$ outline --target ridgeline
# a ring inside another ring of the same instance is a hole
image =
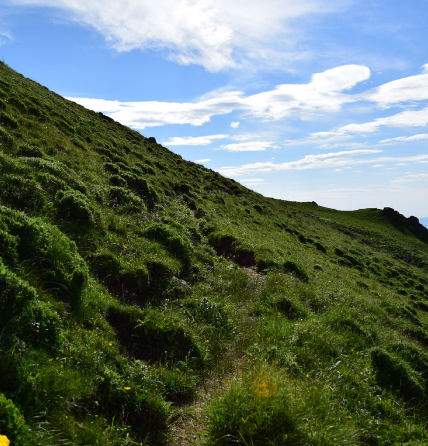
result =
[[[91,112],[0,64],[0,435],[7,436],[13,446],[96,445],[404,445],[428,445],[427,423],[428,407],[428,230],[414,217],[406,218],[390,208],[342,212],[311,204],[268,199],[215,172],[185,160],[168,149],[100,113]]]

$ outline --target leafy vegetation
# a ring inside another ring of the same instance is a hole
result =
[[[207,445],[418,445],[427,444],[428,300],[428,233],[414,217],[406,218],[390,208],[341,212],[315,205],[268,199],[204,167],[188,162],[147,137],[64,99],[0,64],[0,430],[15,445]]]

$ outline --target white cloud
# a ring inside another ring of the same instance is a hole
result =
[[[146,0],[9,0],[13,4],[51,7],[67,13],[66,18],[92,27],[102,35],[110,45],[118,51],[129,51],[134,49],[162,51],[169,58],[182,64],[200,64],[210,71],[215,71],[239,65],[246,65],[261,59],[267,62],[266,53],[291,53],[289,57],[298,55],[291,20],[315,13],[328,13],[343,7],[343,2],[320,0],[266,0],[262,2],[258,0],[161,0],[154,1]]]
[[[226,150],[232,152],[245,152],[264,151],[269,148],[276,149],[280,148],[272,142],[264,141],[247,141],[247,142],[227,144],[222,146],[217,150]]]
[[[213,160],[206,158],[208,159],[203,159],[193,161],[196,163],[204,163],[212,161]]]
[[[313,155],[307,155],[303,158],[297,161],[287,162],[278,164],[270,162],[259,162],[251,164],[246,164],[239,167],[222,167],[218,171],[225,176],[232,177],[259,172],[281,171],[288,170],[301,170],[325,168],[343,168],[347,166],[378,163],[386,163],[409,162],[418,163],[428,161],[428,154],[404,157],[380,157],[376,158],[366,157],[359,159],[354,158],[366,155],[372,155],[383,151],[365,149],[358,150],[344,151],[332,153]]]
[[[402,142],[408,142],[415,141],[424,140],[428,139],[428,134],[416,134],[418,135],[407,136],[409,137],[404,136],[392,138],[385,139],[380,141],[380,143]]]
[[[123,124],[136,129],[143,129],[147,127],[160,126],[171,124],[187,124],[199,126],[210,121],[212,116],[226,114],[239,107],[241,100],[241,92],[228,92],[216,97],[194,102],[181,103],[149,101],[150,102],[124,102],[85,98],[67,98],[94,111],[108,113],[110,117]]]
[[[266,120],[277,120],[300,112],[305,114],[317,112],[335,112],[340,111],[342,104],[355,101],[352,95],[347,95],[340,92],[349,89],[370,77],[370,71],[367,67],[356,65],[343,65],[313,75],[311,81],[307,84],[287,84],[279,85],[273,90],[249,96],[242,100],[243,110],[249,115],[262,118]]]
[[[349,124],[332,131],[326,132],[320,132],[312,133],[310,137],[320,138],[324,138],[343,135],[351,133],[373,133],[383,126],[388,127],[422,127],[428,125],[428,106],[420,110],[416,110],[404,111],[388,117],[378,118],[373,121],[360,124]]]
[[[238,121],[233,121],[230,125],[230,127],[234,128],[238,128],[240,124],[240,122]]]
[[[265,181],[262,179],[256,178],[254,179],[243,179],[239,181],[242,183],[262,183]]]
[[[428,63],[422,67],[424,70],[424,74],[398,79],[387,83],[365,93],[361,94],[361,98],[368,101],[375,102],[385,109],[399,103],[413,101],[422,101],[428,99]]]
[[[67,98],[92,110],[109,113],[109,116],[125,125],[138,129],[169,124],[182,124],[201,125],[210,121],[212,116],[227,114],[235,110],[242,110],[246,115],[263,118],[265,120],[276,120],[289,116],[298,117],[307,119],[311,113],[322,112],[338,112],[343,104],[354,101],[352,95],[341,94],[341,91],[351,88],[357,83],[368,78],[371,71],[366,67],[354,65],[346,65],[314,74],[310,82],[306,84],[287,84],[279,85],[273,90],[252,95],[245,97],[243,92],[237,91],[217,91],[212,94],[208,94],[195,102],[180,103],[151,101],[147,102],[124,102],[85,98]]]
[[[352,151],[344,151],[332,153],[313,155],[307,155],[303,158],[297,161],[287,162],[278,164],[270,161],[266,162],[259,162],[251,164],[246,164],[240,167],[224,167],[219,169],[220,173],[226,176],[237,176],[249,173],[256,172],[282,171],[285,170],[302,170],[318,168],[339,168],[351,164],[356,164],[356,161],[352,157],[364,155],[369,155],[382,152],[379,150],[354,150]],[[374,162],[372,160],[368,162]]]
[[[399,183],[423,181],[428,181],[428,174],[410,174],[408,175],[404,175],[406,176],[390,181],[393,183]]]
[[[228,135],[222,134],[212,135],[196,137],[192,137],[188,136],[184,137],[172,137],[168,140],[162,143],[165,145],[168,146],[192,146],[209,145],[214,141],[219,139],[223,139],[228,137]]]

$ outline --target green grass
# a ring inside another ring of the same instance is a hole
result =
[[[428,298],[428,231],[390,209],[341,212],[308,203],[297,203],[266,198],[197,164],[186,161],[155,142],[101,114],[90,112],[0,64],[0,435],[7,435],[14,445],[177,445],[181,444],[302,445],[418,445],[427,444]]]

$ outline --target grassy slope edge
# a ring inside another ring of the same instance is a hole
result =
[[[94,113],[68,101],[0,63],[0,435],[7,435],[14,445],[236,444],[247,445],[426,445],[428,346],[428,231],[413,218],[407,219],[390,208],[340,212],[316,205],[268,199],[215,172],[182,159],[159,144],[101,114]]]

